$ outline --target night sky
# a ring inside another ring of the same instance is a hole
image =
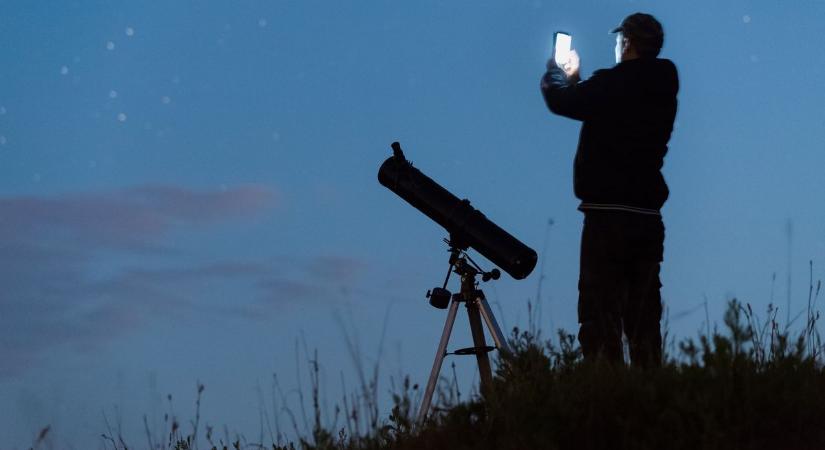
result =
[[[142,417],[161,435],[164,413],[171,410],[186,424],[193,418],[196,384],[205,384],[201,421],[257,439],[263,411],[274,424],[273,373],[277,377],[291,410],[299,412],[297,388],[308,394],[307,355],[317,348],[327,411],[359,383],[352,354],[370,371],[378,363],[382,403],[393,380],[408,373],[413,381],[425,384],[446,313],[428,306],[424,293],[441,282],[448,265],[444,230],[377,182],[376,172],[397,139],[415,166],[540,253],[540,265],[527,280],[503,279],[483,287],[504,329],[527,326],[527,300],[534,301],[542,274],[540,326],[576,331],[578,251],[582,217],[572,192],[572,163],[580,124],[548,113],[538,88],[555,30],[568,30],[582,59],[582,76],[613,64],[614,36],[607,32],[633,11],[651,12],[664,24],[666,38],[661,56],[675,61],[680,73],[679,111],[664,170],[672,194],[663,211],[667,232],[662,278],[671,336],[690,337],[705,327],[704,299],[712,321],[719,322],[727,300],[736,296],[761,313],[772,300],[784,321],[789,294],[792,318],[807,306],[810,265],[815,283],[825,272],[825,54],[822,50],[825,0],[696,1],[279,1],[4,1],[0,2],[0,438],[0,448],[27,448],[46,424],[56,448],[95,448],[109,421],[134,446],[146,445]],[[474,360],[454,358],[464,393],[477,381]],[[460,311],[451,348],[471,345],[465,315]],[[294,434],[284,413],[279,426]]]

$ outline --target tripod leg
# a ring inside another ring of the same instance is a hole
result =
[[[480,296],[476,301],[482,316],[484,319],[496,345],[500,351],[503,351],[509,353],[510,351],[508,344],[500,329],[488,303],[484,297]]]
[[[453,299],[450,306],[434,362],[428,382],[418,414],[417,423],[423,423],[429,410],[444,358],[447,352],[447,347],[458,309],[459,301]]]
[[[476,352],[477,361],[479,369],[482,393],[492,387],[492,371],[488,355],[485,349],[486,343],[477,301],[468,301],[466,304],[469,318],[471,331]]]

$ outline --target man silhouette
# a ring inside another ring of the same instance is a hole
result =
[[[551,58],[541,82],[541,91],[551,112],[583,122],[574,164],[574,192],[581,201],[579,208],[584,214],[581,249],[578,310],[580,328],[578,337],[586,361],[600,357],[620,365],[624,360],[622,333],[628,338],[631,363],[635,366],[648,367],[661,365],[661,305],[659,272],[663,254],[664,228],[660,211],[669,193],[661,171],[677,108],[678,77],[674,63],[658,57],[664,38],[661,24],[650,14],[636,13],[625,18],[616,29],[616,66],[594,72],[590,79],[579,81],[579,56],[573,50],[569,62],[560,67]]]

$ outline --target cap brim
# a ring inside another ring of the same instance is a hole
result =
[[[619,26],[610,31],[609,33],[617,33],[622,31],[622,27],[620,26]]]

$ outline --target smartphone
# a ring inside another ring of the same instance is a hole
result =
[[[557,31],[559,32],[554,33],[554,59],[557,65],[561,67],[565,64],[567,64],[570,58],[570,53],[572,45],[572,35],[566,32]]]

